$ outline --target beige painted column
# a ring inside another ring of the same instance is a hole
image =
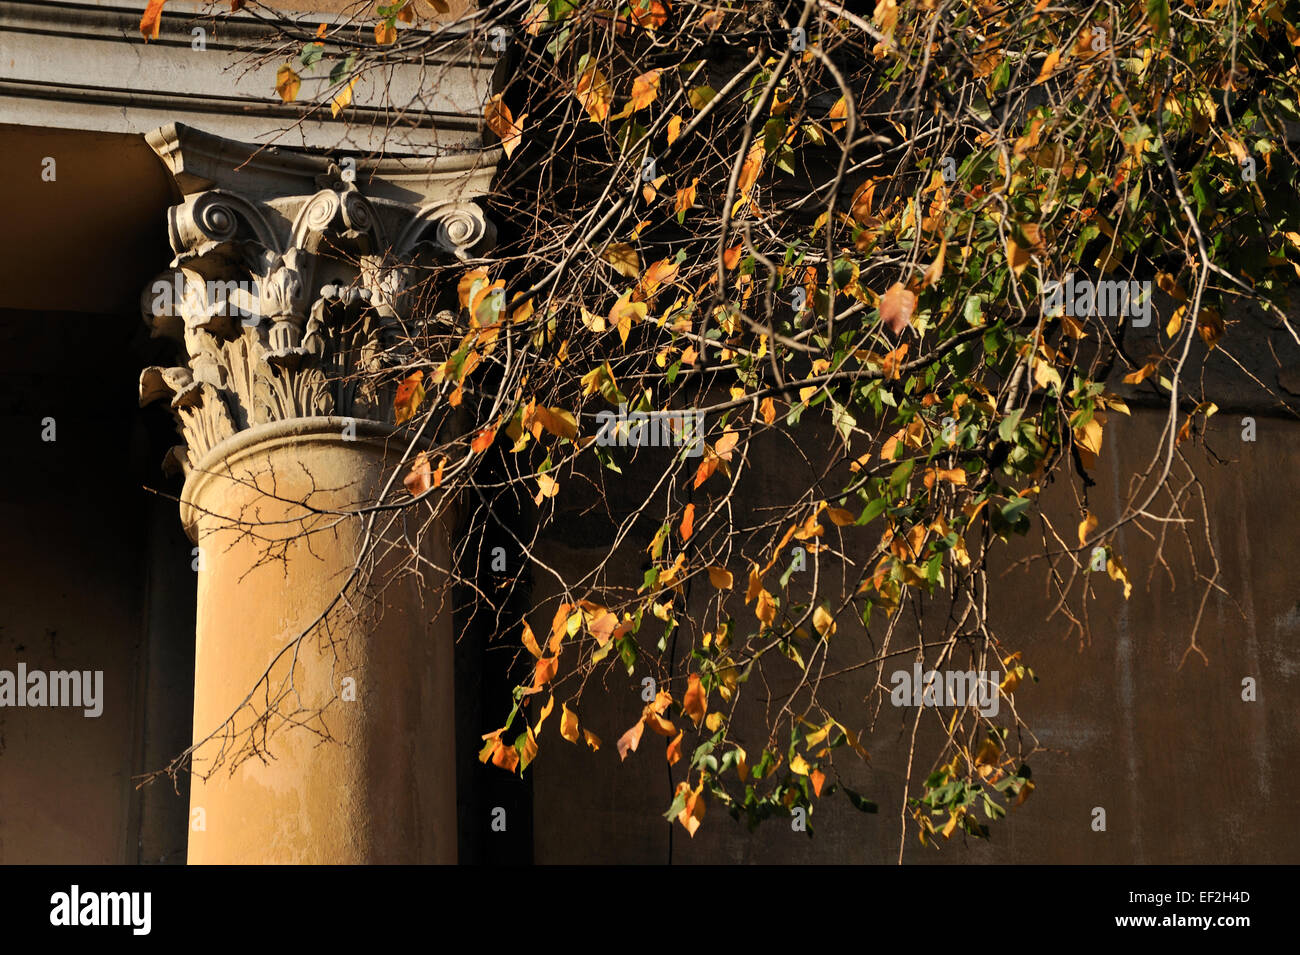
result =
[[[168,400],[185,441],[167,459],[185,475],[180,514],[199,550],[189,862],[195,863],[454,863],[457,849],[453,627],[445,588],[449,548],[444,520],[432,521],[431,501],[412,502],[401,481],[425,439],[454,437],[454,421],[432,425],[424,439],[394,424],[394,397],[405,359],[388,364],[410,337],[456,342],[455,315],[411,307],[417,296],[437,299],[438,288],[416,288],[429,266],[477,257],[491,244],[493,230],[472,199],[487,189],[494,167],[473,154],[407,161],[354,162],[354,177],[320,156],[258,149],[174,125],[147,137],[185,195],[167,222],[176,259],[143,294],[144,317],[155,334],[177,343],[178,364],[144,369],[141,401]],[[359,513],[378,500],[388,509]]]
[[[376,499],[404,451],[404,443],[385,438],[390,429],[364,421],[351,424],[333,417],[316,417],[266,424],[238,434],[214,448],[185,482],[182,517],[201,550],[195,661],[194,743],[189,859],[191,863],[384,863],[455,862],[457,837],[454,739],[453,634],[448,614],[435,615],[437,600],[423,600],[441,581],[389,574],[417,545],[397,531],[382,529],[392,515],[379,515],[370,528],[373,550],[397,549],[358,569],[366,540],[367,519],[337,515]],[[442,534],[424,534],[423,551],[435,567],[448,566]]]

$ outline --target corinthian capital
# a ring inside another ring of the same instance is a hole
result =
[[[383,363],[404,327],[409,332],[415,300],[437,302],[436,290],[426,299],[421,288],[433,267],[483,255],[496,233],[474,200],[486,191],[493,170],[478,154],[368,163],[347,160],[343,169],[331,159],[234,143],[178,125],[156,131],[148,139],[185,191],[184,200],[169,211],[168,228],[175,259],[142,294],[143,313],[154,334],[171,338],[179,345],[177,366],[145,368],[140,381],[141,403],[168,398],[187,446],[173,451],[173,462],[188,472],[221,441],[256,425],[293,418],[332,415],[391,423],[395,381],[384,381]],[[451,321],[451,312],[438,312],[439,321]]]

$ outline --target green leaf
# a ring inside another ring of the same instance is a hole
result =
[[[878,812],[879,807],[875,802],[867,799],[858,793],[844,786],[844,791],[848,797],[853,806],[861,812],[874,814]]]

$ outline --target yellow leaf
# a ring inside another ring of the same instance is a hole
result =
[[[758,596],[755,608],[756,617],[767,627],[771,627],[774,622],[777,608],[773,597],[766,589],[762,589]]]
[[[835,526],[847,526],[855,524],[857,520],[850,510],[834,507],[827,507],[827,515]]]
[[[584,729],[582,730],[585,741],[592,751],[599,751],[601,744],[601,740],[597,735],[588,730]]]
[[[776,416],[776,411],[774,402],[772,397],[764,398],[760,405],[760,413],[765,423],[769,425],[774,423]]]
[[[396,39],[396,31],[395,24],[390,24],[387,20],[383,20],[376,23],[374,28],[375,42],[379,45],[389,45],[395,43]]]
[[[525,621],[523,625],[523,630],[522,643],[536,659],[542,658],[542,651],[529,624]]]
[[[276,91],[285,103],[293,102],[297,97],[300,87],[300,76],[286,63],[278,69],[276,79]]]
[[[1097,518],[1089,512],[1085,512],[1085,518],[1078,526],[1078,537],[1080,546],[1084,546],[1088,537],[1097,528],[1099,523]]]
[[[336,118],[347,106],[351,104],[353,96],[353,90],[358,79],[358,75],[354,75],[340,91],[335,95],[331,101],[331,113]]]
[[[567,707],[567,704],[562,704],[560,731],[562,738],[568,741],[576,744],[579,740],[579,723],[577,715]]]
[[[813,617],[813,623],[815,628],[821,636],[826,637],[834,634],[837,628],[834,620],[830,613],[820,606],[814,610]]]
[[[639,277],[641,268],[639,257],[636,251],[630,244],[618,242],[612,242],[601,252],[601,258],[610,264],[620,273],[630,278],[635,279]]]
[[[731,589],[734,581],[733,576],[729,571],[721,567],[713,566],[707,568],[710,582],[717,589],[724,590]]]
[[[1119,556],[1114,554],[1109,554],[1107,562],[1107,573],[1110,578],[1122,582],[1124,590],[1124,599],[1128,599],[1132,590],[1132,585],[1127,570]]]
[[[811,768],[803,756],[797,753],[790,762],[790,770],[797,774],[806,776],[809,775]]]
[[[603,122],[609,115],[612,98],[612,91],[603,73],[593,65],[587,68],[579,78],[575,90],[575,95],[588,114],[593,122]]]
[[[626,345],[632,324],[636,321],[644,320],[648,313],[648,308],[645,302],[630,302],[630,292],[624,294],[615,304],[609,317],[610,324],[617,328],[622,343]]]

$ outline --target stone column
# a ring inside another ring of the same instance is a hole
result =
[[[197,547],[198,585],[189,862],[194,863],[376,863],[455,862],[457,838],[453,690],[453,629],[448,605],[438,597],[448,563],[447,529],[390,509],[367,509],[376,502],[396,503],[408,498],[401,481],[418,451],[440,436],[394,425],[394,390],[403,373],[385,365],[416,317],[410,307],[419,265],[476,254],[491,240],[491,227],[469,199],[487,183],[480,167],[461,176],[432,160],[419,204],[366,195],[335,165],[293,153],[250,174],[220,160],[240,145],[173,126],[149,137],[187,195],[169,214],[175,261],[144,294],[146,318],[154,332],[182,344],[185,363],[143,371],[140,400],[168,399],[187,443],[171,451],[167,463],[185,472],[181,517]],[[373,167],[357,178],[397,192]],[[400,191],[410,194],[411,175],[404,173]]]

